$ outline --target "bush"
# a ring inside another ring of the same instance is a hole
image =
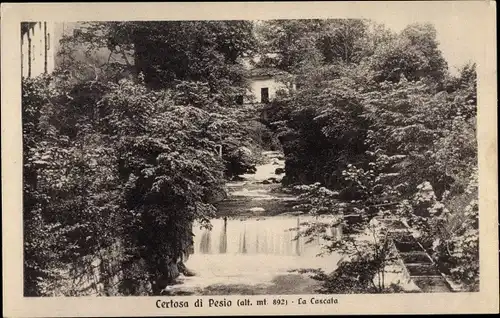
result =
[[[67,95],[68,90],[55,90],[50,79],[43,78],[23,81],[25,187],[24,214],[25,238],[25,282],[27,295],[39,295],[51,293],[52,283],[59,279],[56,275],[68,264],[75,264],[84,256],[92,257],[119,242],[124,243],[124,268],[129,258],[144,261],[143,269],[154,294],[158,294],[163,287],[178,275],[177,265],[187,253],[192,242],[191,226],[196,219],[208,225],[208,220],[216,213],[212,203],[224,193],[224,166],[215,149],[217,136],[211,132],[212,115],[207,111],[191,106],[176,106],[167,92],[150,91],[140,84],[124,80],[118,84],[107,83],[104,93],[101,85],[94,85],[92,89],[98,90],[98,94],[87,90],[71,90],[73,96]],[[60,121],[61,115],[72,120],[75,129],[70,132]],[[124,281],[135,281],[134,277],[126,277],[130,271],[125,271]],[[83,94],[97,98],[81,98]],[[82,112],[71,112],[75,107]]]

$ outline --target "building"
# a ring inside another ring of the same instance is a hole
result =
[[[44,73],[49,74],[53,72],[55,68],[65,68],[64,57],[57,54],[62,48],[59,42],[63,37],[74,35],[83,27],[82,23],[76,22],[22,22],[21,27],[21,58],[22,77],[35,77]],[[240,96],[238,104],[267,103],[274,98],[279,90],[295,88],[293,84],[282,81],[286,77],[290,78],[290,74],[273,68],[254,67],[260,61],[260,56],[255,56],[242,61],[249,72],[250,90],[245,96]],[[85,54],[85,46],[73,46],[73,52],[65,57],[88,66],[89,70],[89,76],[95,77],[95,68],[90,67],[112,62],[133,67],[134,61],[133,52],[125,52],[125,54],[114,54],[107,48],[100,48],[90,57]],[[123,72],[122,77],[129,76],[132,71],[128,70]],[[267,56],[272,57],[273,53]]]
[[[50,74],[56,69],[63,69],[69,71],[73,75],[74,69],[68,69],[68,63],[73,64],[80,63],[79,67],[85,67],[79,69],[81,79],[88,75],[90,79],[95,77],[95,67],[104,64],[108,62],[126,64],[123,59],[122,54],[115,54],[110,58],[111,52],[106,48],[99,48],[90,56],[86,55],[86,47],[81,44],[71,44],[71,51],[65,49],[60,41],[65,37],[76,35],[85,25],[81,22],[23,22],[21,29],[21,52],[22,60],[21,65],[23,77],[35,77],[45,73]],[[130,52],[125,53],[130,59],[129,63],[133,63],[134,59]],[[65,54],[60,55],[61,51]]]
[[[23,22],[21,25],[21,68],[23,77],[35,77],[45,73],[50,73],[54,70],[55,64],[55,46],[54,35],[55,25],[51,22]]]
[[[289,90],[290,88],[295,89],[295,85],[291,82],[291,75],[283,71],[273,68],[254,67],[255,63],[259,61],[260,56],[252,57],[253,63],[248,60],[244,60],[244,65],[249,72],[250,90],[248,97],[244,99],[244,104],[253,103],[267,103],[276,97],[277,92],[280,90]]]
[[[276,69],[268,68],[256,68],[251,70],[250,71],[250,85],[251,95],[254,99],[247,99],[247,103],[253,102],[260,103],[267,103],[275,97],[277,92],[281,89],[287,89],[287,86],[282,82],[280,82],[278,78],[287,74]]]

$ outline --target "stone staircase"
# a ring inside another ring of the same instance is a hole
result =
[[[424,293],[432,293],[453,292],[454,290],[448,281],[440,271],[431,257],[424,249],[414,236],[407,225],[400,220],[394,219],[390,220],[378,220],[384,223],[390,231],[394,246],[400,258],[406,272],[405,276],[410,280]]]

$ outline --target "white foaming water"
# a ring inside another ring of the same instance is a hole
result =
[[[216,219],[211,222],[213,226],[212,230],[202,229],[198,226],[194,226],[194,253],[187,259],[186,264],[189,269],[195,272],[196,276],[183,278],[183,288],[204,287],[214,284],[248,284],[252,285],[271,283],[272,279],[281,274],[289,274],[289,270],[304,268],[320,268],[326,271],[334,271],[340,258],[337,254],[317,256],[321,251],[322,241],[318,238],[308,243],[305,238],[294,239],[297,234],[297,230],[289,230],[297,227],[299,222],[312,221],[312,217],[303,217],[278,216],[274,217],[241,219],[230,219],[226,222],[222,219]],[[338,237],[342,234],[337,229],[333,229],[327,233]],[[319,220],[324,223],[332,220]]]
[[[311,242],[306,244],[306,238],[301,238],[295,239],[297,235],[297,228],[302,221],[315,221],[312,217],[305,217],[277,216],[275,217],[247,218],[241,218],[229,219],[225,221],[222,219],[215,219],[211,221],[212,226],[212,230],[204,229],[198,226],[194,226],[193,231],[195,235],[194,240],[194,254],[258,254],[292,256],[316,256],[320,251],[320,242],[319,238]],[[330,231],[328,235],[339,235]],[[323,219],[318,222],[328,222]]]
[[[271,284],[275,276],[290,274],[289,270],[305,268],[320,268],[328,272],[335,270],[340,259],[340,255],[334,254],[321,257],[317,256],[321,251],[322,241],[318,238],[307,244],[305,238],[294,239],[297,234],[297,230],[289,230],[298,227],[298,222],[313,221],[311,216],[276,216],[272,217],[232,218],[227,220],[219,219],[211,220],[212,230],[203,229],[196,225],[193,227],[194,239],[194,253],[189,256],[185,263],[188,268],[196,274],[191,277],[181,277],[182,284],[171,287],[180,289],[203,288],[212,285],[220,284],[224,285],[239,284],[252,285]],[[242,175],[245,181],[231,182],[227,184],[231,197],[244,197],[256,203],[253,207],[246,207],[240,212],[262,212],[264,209],[259,202],[278,199],[283,202],[296,199],[291,196],[276,196],[270,192],[272,186],[260,183],[272,177],[279,181],[282,177],[275,174],[276,168],[284,168],[284,161],[274,158],[280,153],[272,152],[262,154],[270,158],[269,162],[258,166],[255,174]],[[326,233],[338,237],[342,234],[337,229]],[[323,219],[322,222],[330,222],[333,220]]]
[[[263,181],[271,177],[275,177],[278,181],[282,179],[283,175],[279,176],[274,173],[277,168],[284,168],[285,164],[284,160],[280,160],[272,156],[279,153],[276,152],[263,152],[264,157],[268,157],[270,161],[264,164],[258,165],[257,164],[255,173],[251,174],[243,174],[242,177],[246,180],[250,181],[257,182]]]

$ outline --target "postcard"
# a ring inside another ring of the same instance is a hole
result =
[[[10,317],[294,315],[313,314],[473,313],[498,312],[498,213],[495,1],[441,1],[303,2],[42,3],[2,4],[2,208],[4,316]]]

